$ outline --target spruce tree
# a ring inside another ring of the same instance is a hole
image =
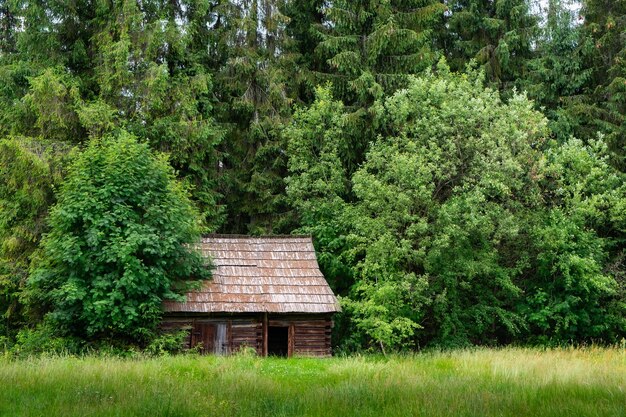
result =
[[[579,24],[578,14],[573,9],[573,2],[569,0],[550,0],[543,11],[544,21],[535,49],[536,57],[528,62],[529,73],[526,78],[522,81],[521,86],[535,102],[538,108],[543,108],[545,114],[550,121],[551,130],[561,143],[567,141],[571,135],[578,133],[577,128],[579,121],[577,113],[581,96],[592,75],[592,70],[584,66],[583,60],[588,47],[588,43],[580,43],[581,28]]]
[[[0,139],[0,335],[5,334],[11,336],[19,327],[25,324],[22,294],[29,272],[31,257],[38,246],[43,234],[47,231],[46,216],[49,206],[55,202],[54,188],[60,184],[62,178],[65,153],[59,146],[46,146],[32,139],[17,137]]]
[[[0,0],[0,57],[9,53],[14,52],[15,48],[15,37],[17,25],[17,19],[8,0]]]
[[[341,150],[343,159],[351,172],[361,162],[368,143],[373,140],[371,133],[372,112],[370,108],[374,101],[405,86],[409,76],[430,67],[435,61],[437,54],[433,44],[434,30],[442,20],[445,7],[441,2],[434,0],[368,1],[337,0],[326,4],[323,10],[324,19],[319,30],[321,40],[316,50],[326,63],[326,68],[319,76],[319,81],[331,81],[334,88],[334,96],[342,100],[351,114],[348,119],[350,136],[342,139]]]
[[[125,128],[157,150],[168,152],[179,175],[193,186],[193,197],[206,217],[208,227],[214,231],[223,221],[223,211],[218,204],[217,179],[219,154],[217,147],[223,136],[223,130],[214,122],[212,78],[208,70],[208,52],[212,38],[204,36],[215,18],[209,3],[202,0],[163,3],[150,1],[138,3],[134,1],[104,2],[50,0],[39,2],[23,2],[18,9],[24,26],[17,34],[16,50],[11,61],[2,60],[0,99],[8,105],[0,107],[0,120],[4,122],[0,132],[56,142],[80,144],[118,129]]]
[[[585,50],[585,68],[591,70],[592,74],[585,87],[585,91],[579,107],[580,123],[579,136],[587,138],[594,137],[596,130],[604,133],[613,153],[613,162],[622,171],[626,170],[626,5],[626,0],[584,0],[581,13],[584,17],[581,45],[590,44]]]
[[[454,70],[463,70],[469,61],[473,59],[484,69],[488,82],[501,89],[510,89],[521,79],[525,78],[527,70],[527,61],[532,58],[532,43],[538,31],[537,19],[530,13],[528,0],[487,1],[483,0],[449,0],[446,26],[440,38],[449,63]]]
[[[117,18],[107,18],[95,37],[96,60],[96,77],[99,89],[99,97],[90,103],[89,110],[100,113],[113,109],[111,123],[123,125],[137,137],[148,141],[154,149],[170,153],[172,166],[193,186],[193,196],[207,220],[208,229],[215,230],[223,221],[223,211],[217,202],[221,197],[217,191],[219,156],[218,146],[223,139],[223,130],[214,120],[213,78],[206,67],[211,38],[203,39],[207,27],[215,22],[209,4],[203,1],[191,0],[184,3],[169,3],[149,2],[141,5],[129,0],[101,12]]]
[[[318,29],[324,19],[323,8],[325,0],[291,0],[285,3],[285,14],[289,19],[286,30],[293,44],[292,50],[294,54],[296,75],[298,79],[298,90],[297,99],[309,104],[314,101],[315,92],[319,79],[315,76],[326,68],[325,64],[321,56],[315,52],[319,41]]]
[[[278,0],[233,0],[224,2],[219,8],[221,26],[217,49],[216,90],[219,101],[219,120],[228,127],[228,134],[222,149],[225,156],[222,161],[223,194],[228,213],[228,221],[221,229],[228,232],[249,233],[269,233],[283,230],[282,221],[287,210],[284,201],[284,184],[282,179],[286,170],[285,146],[281,130],[291,115],[291,107],[297,94],[296,64],[292,52],[291,40],[286,33],[287,17],[283,13],[285,2]]]
[[[434,25],[443,17],[443,7],[439,2],[430,0],[396,1],[347,1],[341,0],[330,3],[324,10],[323,28],[320,34],[322,40],[317,48],[319,53],[326,58],[329,74],[328,79],[332,80],[339,97],[348,105],[362,105],[370,103],[384,92],[389,93],[406,84],[408,74],[416,74],[433,64],[435,55],[432,44],[432,37]]]

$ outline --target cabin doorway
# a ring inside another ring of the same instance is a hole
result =
[[[289,327],[283,326],[269,326],[268,331],[268,339],[267,344],[268,356],[274,356],[287,357],[289,354]]]

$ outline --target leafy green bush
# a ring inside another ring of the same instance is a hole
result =
[[[189,199],[186,189],[175,180],[174,173],[165,156],[153,153],[146,144],[138,143],[133,136],[122,131],[118,136],[92,141],[73,163],[58,195],[58,203],[52,208],[49,221],[50,231],[44,238],[29,281],[28,299],[31,310],[45,315],[61,335],[71,335],[87,340],[125,340],[131,343],[144,343],[152,338],[161,316],[163,300],[183,300],[182,292],[189,288],[190,279],[207,279],[209,271],[191,245],[199,238],[200,227],[198,214]]]
[[[9,341],[8,337],[4,336],[0,336],[0,351],[6,353],[9,351]]]
[[[520,308],[531,328],[532,340],[545,344],[558,344],[596,341],[612,344],[626,333],[626,299],[620,291],[620,262],[623,256],[619,251],[620,241],[610,235],[619,234],[622,206],[626,200],[626,177],[609,165],[609,153],[606,145],[601,139],[585,146],[580,140],[572,139],[563,145],[547,150],[541,187],[552,202],[544,211],[535,214],[535,223],[528,229],[532,242],[532,262],[533,279],[522,283],[526,296]]]
[[[174,332],[166,332],[159,335],[152,339],[145,349],[144,352],[149,355],[156,356],[160,356],[168,354],[179,353],[183,352],[186,338],[189,336],[189,328]]]
[[[17,333],[15,342],[9,351],[12,356],[23,357],[28,356],[53,355],[78,354],[82,352],[85,346],[82,341],[74,337],[67,337],[59,336],[50,323],[44,322],[34,328],[24,328]]]

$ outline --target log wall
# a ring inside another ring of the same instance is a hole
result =
[[[333,324],[330,317],[317,318],[305,317],[286,317],[278,319],[269,319],[269,326],[289,327],[289,344],[290,356],[294,355],[299,356],[331,356],[332,352],[331,343],[331,333]]]
[[[238,322],[240,323],[233,322],[231,329],[231,352],[235,352],[245,346],[253,348],[257,351],[257,354],[261,355],[263,350],[262,341],[263,330],[262,327],[262,323],[258,321],[246,322]]]
[[[161,328],[166,331],[171,331],[181,329],[189,329],[189,335],[184,343],[187,348],[192,348],[199,338],[193,336],[199,327],[228,323],[227,332],[228,347],[225,353],[236,352],[244,346],[253,347],[259,356],[267,356],[267,344],[265,339],[268,335],[264,326],[275,327],[288,327],[288,356],[331,356],[332,352],[331,343],[331,334],[333,323],[329,315],[312,316],[308,315],[290,316],[284,315],[280,316],[270,315],[266,320],[261,313],[258,316],[248,317],[197,317],[193,318],[185,317],[168,317],[163,320]],[[203,353],[210,353],[205,345]]]

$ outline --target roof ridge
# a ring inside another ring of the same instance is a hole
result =
[[[245,239],[275,239],[298,238],[312,238],[312,235],[300,234],[295,234],[291,235],[287,234],[269,235],[256,235],[234,234],[221,234],[214,233],[202,235],[202,238],[222,238]]]

